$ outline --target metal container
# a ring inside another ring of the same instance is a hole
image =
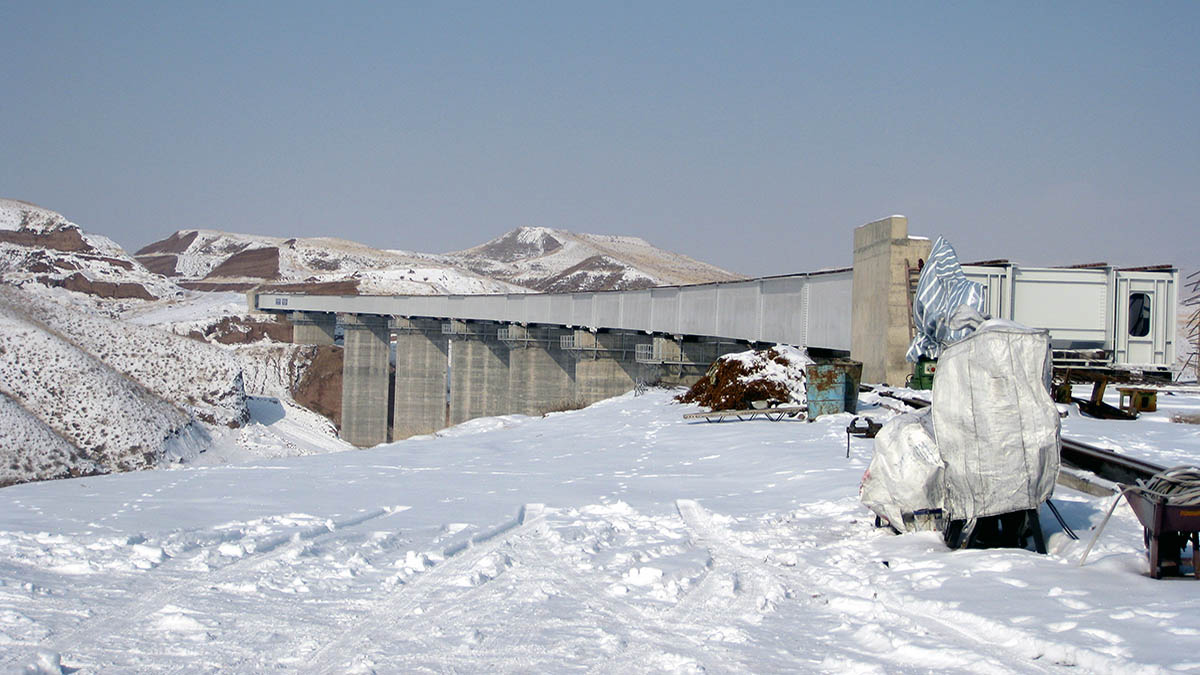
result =
[[[832,359],[809,365],[806,370],[806,388],[808,412],[808,418],[810,422],[821,415],[845,412],[856,413],[857,407],[858,393],[863,363],[849,359]]]
[[[934,377],[937,367],[937,360],[921,359],[914,364],[912,377],[910,383],[910,388],[918,390],[928,390],[932,389]]]

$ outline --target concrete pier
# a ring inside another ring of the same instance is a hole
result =
[[[316,345],[334,345],[334,338],[336,322],[336,315],[331,313],[317,312],[291,312],[288,316],[289,321],[293,324],[293,336],[292,340],[293,344]]]
[[[430,319],[410,319],[398,318],[393,320],[396,344],[396,360],[393,408],[393,440],[400,440],[415,435],[432,433],[448,425],[447,391],[448,337],[442,333],[442,321]]]
[[[341,316],[344,330],[344,351],[341,438],[358,447],[369,447],[388,441],[388,404],[390,359],[389,318],[372,315],[346,314]]]
[[[504,327],[504,343],[509,347],[509,384],[510,410],[529,415],[539,415],[553,409],[575,404],[577,400],[575,389],[575,361],[570,352],[562,349],[560,338],[564,335],[572,335],[571,331],[559,328],[531,327],[510,324]]]
[[[633,390],[639,378],[645,378],[648,369],[637,363],[635,353],[637,344],[650,342],[649,336],[626,332],[592,332],[585,330],[574,330],[575,368],[575,396],[581,403],[589,404]]]
[[[491,322],[459,321],[449,321],[452,331],[449,335],[448,358],[450,373],[450,405],[449,424],[454,425],[474,418],[509,413],[509,351],[507,346],[498,339],[499,324]]]

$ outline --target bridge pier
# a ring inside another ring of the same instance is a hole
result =
[[[389,321],[387,317],[357,314],[342,314],[341,318],[344,330],[344,351],[341,428],[341,438],[356,446],[367,447],[388,442],[388,415],[390,358]]]
[[[580,403],[589,404],[628,392],[635,387],[639,378],[645,379],[647,368],[636,362],[636,346],[639,342],[647,342],[649,337],[624,331],[604,332],[593,332],[585,330],[575,330],[573,337],[577,360],[575,364],[575,397]]]
[[[293,335],[292,340],[293,344],[316,345],[333,345],[336,322],[336,314],[321,312],[291,312],[288,316],[289,321],[293,324]]]
[[[575,363],[570,354],[561,348],[560,336],[572,334],[570,330],[545,327],[531,327],[511,324],[503,328],[503,340],[509,348],[509,381],[510,411],[531,415],[540,415],[554,408],[575,403],[577,398],[575,391]]]
[[[498,338],[498,324],[492,322],[451,320],[448,348],[448,359],[450,374],[450,386],[449,425],[455,425],[474,418],[509,413],[509,350]]]
[[[415,435],[432,433],[448,425],[447,391],[448,336],[442,333],[443,322],[439,320],[395,318],[393,322],[396,344],[396,361],[393,412],[393,440],[400,440]]]

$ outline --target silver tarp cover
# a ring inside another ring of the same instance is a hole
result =
[[[971,519],[1037,507],[1050,496],[1058,473],[1061,442],[1059,414],[1050,394],[1052,365],[1048,330],[1029,328],[1003,319],[984,322],[973,334],[945,348],[939,360],[932,401],[932,419],[939,452],[944,463],[947,519]]]
[[[1048,332],[1001,320],[984,321],[973,334],[946,348],[939,360],[931,407],[917,413],[900,415],[886,423],[875,439],[875,452],[863,480],[861,501],[896,528],[909,531],[936,528],[950,520],[966,520],[1035,508],[1050,497],[1059,469],[1060,425],[1057,408],[1050,395],[1051,357]]]
[[[982,315],[984,308],[984,286],[966,279],[953,247],[944,238],[940,237],[933,244],[929,258],[921,273],[913,303],[913,316],[916,329],[916,334],[906,354],[906,359],[914,363],[922,356],[932,359],[937,359],[945,345],[955,342],[970,333],[970,328],[954,329],[948,324],[951,315],[960,305],[968,305]]]
[[[898,530],[936,529],[936,523],[930,518],[917,518],[918,513],[942,509],[944,501],[944,466],[933,435],[933,426],[930,408],[918,412],[903,414],[890,421],[880,430],[875,439],[875,451],[863,479],[861,497],[862,503],[884,518]]]

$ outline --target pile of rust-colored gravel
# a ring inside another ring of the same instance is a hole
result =
[[[778,346],[766,350],[741,352],[720,357],[710,367],[704,376],[686,392],[675,399],[682,403],[695,403],[713,410],[738,410],[777,405],[799,405],[805,403],[804,377],[805,367],[811,362],[804,350],[786,346]]]

